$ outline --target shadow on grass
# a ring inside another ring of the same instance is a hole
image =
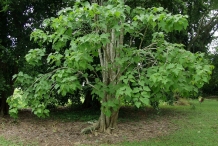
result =
[[[161,106],[159,111],[158,112],[150,106],[146,106],[144,107],[138,108],[131,106],[124,106],[120,108],[118,122],[137,122],[141,120],[147,120],[145,121],[153,120],[161,118],[165,118],[178,117],[182,117],[188,114],[189,113],[195,112],[195,110],[191,110],[191,106],[172,106],[166,105],[168,106]],[[79,106],[75,107],[63,107],[55,108],[50,111],[50,116],[45,118],[39,118],[32,114],[30,110],[23,110],[19,111],[19,119],[24,119],[28,117],[34,118],[36,120],[52,120],[57,121],[55,120],[60,120],[64,122],[78,122],[93,121],[98,120],[98,119],[100,115],[100,110],[93,108],[91,108],[85,109]],[[198,105],[203,108],[204,104],[200,105],[196,102],[197,107]]]
[[[129,122],[133,121],[136,122],[142,120],[150,120],[157,119],[162,117],[166,117],[182,116],[186,115],[188,111],[184,112],[180,109],[178,111],[178,107],[172,106],[167,106],[161,107],[159,112],[158,112],[154,109],[151,107],[146,107],[138,108],[131,106],[124,106],[126,107],[121,107],[120,110],[119,115],[118,122]],[[91,108],[87,109],[83,109],[79,107],[75,108],[59,108],[51,110],[50,116],[45,119],[55,120],[70,121],[78,121],[82,122],[87,121],[91,121],[98,120],[98,119],[100,115],[100,110],[95,109]],[[181,106],[181,108],[184,108],[184,106]],[[190,108],[189,108],[187,109],[192,109]]]
[[[119,116],[119,121],[122,122],[129,122],[134,121],[136,122],[142,120],[153,120],[166,117],[176,117],[174,116],[180,117],[184,116],[188,113],[180,110],[178,110],[178,106],[164,106],[166,107],[161,107],[159,111],[156,110],[151,107],[135,108],[137,107],[123,107],[120,109]],[[190,113],[191,111],[191,107],[187,109],[190,109]],[[185,106],[185,108],[189,107],[190,106]],[[184,108],[184,106],[179,107],[182,108]]]

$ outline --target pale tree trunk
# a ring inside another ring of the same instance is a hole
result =
[[[115,35],[115,30],[113,29],[107,29],[103,31],[109,33],[110,33],[110,43],[98,50],[100,62],[100,64],[102,68],[102,80],[103,82],[106,86],[110,84],[114,85],[118,84],[118,80],[121,75],[120,66],[115,65],[115,57],[119,57],[119,53],[121,50],[120,46],[123,46],[123,40],[124,38],[123,33],[123,29],[119,31],[120,35],[118,36]],[[111,108],[110,107],[111,114],[110,116],[106,116],[102,109],[105,107],[101,107],[101,114],[97,123],[90,127],[86,128],[81,131],[81,133],[86,133],[91,132],[94,130],[98,130],[102,132],[112,133],[113,131],[117,126],[117,122],[119,110],[120,106],[115,110]],[[101,104],[105,102],[107,102],[114,99],[116,94],[112,95],[111,95],[105,91],[104,96],[102,99]],[[96,2],[100,5],[104,4],[103,3],[103,0],[94,0],[91,2]],[[96,21],[99,18],[95,17]]]
[[[100,132],[105,132],[109,134],[110,134],[114,131],[113,130],[117,128],[117,121],[118,117],[119,109],[115,111],[114,111],[111,109],[112,112],[110,116],[109,117],[104,114],[102,110],[98,121],[96,122],[98,123],[93,124],[93,126],[85,128],[80,132],[83,133],[84,133],[84,134],[92,132],[96,130],[98,130]]]
[[[104,1],[107,1],[105,0],[89,0],[91,4],[92,3],[96,3],[101,6],[102,6]]]
[[[106,86],[110,84],[116,85],[121,74],[120,71],[120,67],[115,64],[114,62],[116,57],[119,57],[119,53],[117,52],[121,51],[119,47],[123,45],[123,30],[120,30],[120,35],[119,37],[115,37],[115,31],[116,30],[112,29],[107,31],[111,34],[110,39],[110,43],[98,50],[99,54],[100,61],[102,69],[102,80],[103,82]],[[119,106],[115,111],[113,108],[110,108],[111,114],[110,116],[106,116],[102,110],[103,106],[101,109],[101,114],[97,123],[96,123],[91,127],[86,128],[81,131],[82,133],[86,133],[90,132],[94,130],[98,130],[101,132],[113,133],[112,132],[117,126],[117,122],[119,110]],[[104,96],[104,97],[101,102],[102,103],[107,102],[114,99],[116,95],[111,95],[105,91]]]
[[[113,111],[112,109],[112,113],[111,116],[107,117],[101,110],[101,114],[99,119],[99,123],[97,124],[100,124],[96,126],[99,126],[96,128],[99,128],[99,131],[102,132],[112,133],[113,130],[117,128],[117,121],[118,117],[119,109],[117,111]]]
[[[116,52],[120,52],[119,51],[115,49],[119,49],[119,46],[122,45],[123,41],[123,38],[122,33],[121,31],[121,36],[118,38],[115,37],[115,31],[114,29],[110,30],[111,38],[110,44],[107,45],[106,48],[103,48],[104,51],[103,56],[104,60],[102,64],[105,64],[101,67],[106,68],[106,69],[107,70],[102,72],[103,76],[103,83],[106,85],[112,84],[116,85],[118,82],[120,70],[119,67],[114,64],[115,58],[118,57],[119,54]],[[99,130],[102,132],[106,132],[111,133],[113,129],[115,129],[117,125],[118,114],[119,112],[119,107],[117,110],[109,109],[111,110],[111,114],[108,118],[101,110],[101,114],[99,120]],[[108,95],[108,93],[105,93],[105,97],[103,98],[102,103],[112,100],[115,98],[115,95]]]

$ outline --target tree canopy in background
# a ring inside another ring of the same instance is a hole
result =
[[[189,25],[188,25],[187,29],[180,32],[173,32],[168,35],[168,41],[177,43],[181,43],[185,45],[185,49],[195,53],[196,52],[200,51],[201,52],[207,52],[208,47],[207,45],[214,39],[213,36],[214,32],[216,32],[218,28],[217,24],[218,18],[217,3],[213,0],[214,1],[206,0],[173,0],[167,1],[169,0],[158,1],[154,0],[150,1],[146,1],[142,0],[138,1],[128,0],[127,3],[132,6],[134,7],[141,6],[147,8],[156,6],[156,7],[160,6],[163,7],[173,14],[177,14],[188,15],[188,21]]]
[[[10,0],[4,1],[6,0],[0,0],[0,28],[1,26],[0,35],[0,88],[0,96],[2,101],[0,107],[3,110],[4,114],[7,114],[7,109],[8,107],[6,103],[6,98],[12,95],[14,90],[12,78],[13,75],[18,73],[18,70],[27,71],[32,74],[38,74],[38,72],[43,72],[44,68],[38,68],[29,66],[26,62],[24,56],[32,48],[36,48],[37,44],[30,42],[29,39],[30,34],[35,28],[39,28],[44,18],[45,19],[56,15],[57,11],[64,7],[68,6],[70,3],[68,3],[56,0],[56,1],[51,0],[49,1],[30,1],[24,0],[16,1]]]

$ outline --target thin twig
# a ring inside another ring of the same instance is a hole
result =
[[[90,83],[87,77],[83,77],[86,79],[86,84],[87,84],[92,87],[98,90],[95,86]],[[84,75],[84,73],[80,71],[77,72],[81,74]]]
[[[147,26],[144,32],[143,36],[140,43],[139,49],[141,49],[142,44],[145,37],[145,35],[147,31],[147,27],[148,28]]]
[[[121,73],[120,70],[116,75],[112,81],[114,81],[120,74],[121,76],[123,72],[127,70],[127,68],[133,63],[129,63],[124,69]],[[119,82],[118,81],[118,83],[119,83]]]

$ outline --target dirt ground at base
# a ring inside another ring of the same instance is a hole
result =
[[[120,119],[118,122],[118,127],[114,130],[112,134],[101,133],[94,131],[89,134],[80,134],[81,129],[91,125],[87,122],[65,122],[60,120],[44,119],[40,119],[35,116],[28,111],[22,111],[19,115],[19,119],[16,121],[9,117],[0,117],[0,135],[7,139],[12,140],[17,142],[21,142],[25,145],[29,144],[33,145],[46,146],[60,146],[85,145],[89,145],[112,144],[119,143],[123,141],[139,141],[162,136],[170,133],[178,129],[177,125],[173,124],[173,119],[177,119],[182,116],[182,114],[173,112],[169,110],[164,110],[161,115],[154,114],[154,111],[150,109],[146,110],[133,110],[125,107],[122,111],[122,115],[120,115]],[[131,118],[128,120],[127,120],[129,116]]]

